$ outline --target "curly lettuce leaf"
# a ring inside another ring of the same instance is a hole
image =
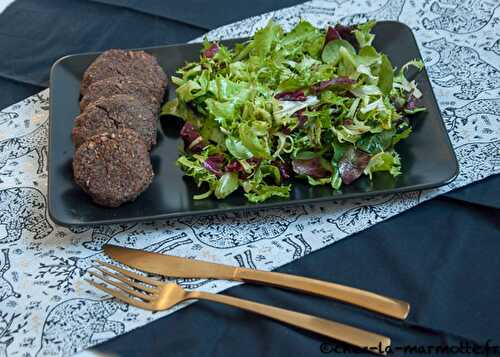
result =
[[[256,32],[253,41],[253,49],[255,54],[261,58],[265,56],[270,52],[272,47],[274,43],[278,42],[279,38],[283,35],[283,30],[280,25],[270,20],[267,25],[263,28]]]
[[[353,32],[357,42],[360,48],[362,48],[366,46],[371,46],[372,43],[375,37],[375,35],[371,33],[372,28],[375,26],[376,22],[374,21],[368,21],[368,22],[361,24],[357,25],[355,30]]]
[[[256,126],[249,126],[248,124],[244,124],[239,126],[239,136],[242,143],[253,155],[259,158],[270,159],[271,157],[270,150],[268,144],[263,137],[262,132],[260,132]]]
[[[399,156],[394,150],[389,152],[381,152],[373,156],[364,170],[365,174],[369,175],[371,180],[374,172],[384,171],[388,171],[391,175],[395,177],[401,174],[401,164]]]
[[[274,186],[274,185],[261,184],[255,187],[255,189],[249,192],[245,193],[245,197],[252,203],[258,203],[263,202],[267,200],[272,197],[277,197],[288,198],[291,190],[291,185]]]

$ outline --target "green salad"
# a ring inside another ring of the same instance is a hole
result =
[[[422,70],[423,62],[414,60],[396,70],[386,55],[377,51],[372,45],[374,36],[371,31],[376,22],[369,22],[353,26],[336,25],[323,30],[316,28],[306,21],[301,21],[287,34],[280,25],[271,21],[249,40],[230,49],[217,42],[205,42],[199,61],[185,64],[171,79],[176,87],[176,99],[167,102],[162,109],[163,120],[172,120],[171,116],[180,117],[185,121],[180,133],[184,143],[176,164],[200,186],[200,193],[194,199],[202,199],[212,196],[222,199],[241,188],[248,201],[261,202],[273,197],[288,197],[292,186],[291,178],[304,179],[311,185],[329,185],[336,191],[365,174],[371,179],[375,172],[385,171],[395,177],[401,174],[401,162],[394,145],[412,133],[408,116],[426,109],[418,105],[422,95],[415,83],[405,78],[405,71],[410,65]]]

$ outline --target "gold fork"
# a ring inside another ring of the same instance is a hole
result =
[[[96,260],[97,263],[108,268],[96,267],[102,274],[89,271],[92,276],[119,289],[113,289],[90,280],[86,280],[93,286],[128,304],[147,310],[157,311],[166,310],[186,300],[199,299],[212,301],[228,305],[268,317],[294,326],[299,328],[317,333],[358,347],[365,348],[372,352],[385,351],[391,342],[389,337],[384,336],[340,323],[301,313],[224,295],[216,294],[199,291],[186,291],[175,283],[163,283],[158,281],[101,261]]]

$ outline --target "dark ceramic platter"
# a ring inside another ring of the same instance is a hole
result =
[[[180,125],[174,120],[163,120],[158,129],[158,145],[152,150],[152,161],[156,176],[151,186],[134,202],[125,204],[118,208],[106,208],[96,205],[73,181],[72,168],[73,146],[70,135],[74,118],[79,112],[79,84],[85,70],[99,53],[68,55],[55,63],[51,71],[50,90],[49,192],[48,196],[50,217],[58,224],[69,225],[107,224],[151,220],[202,214],[213,214],[228,211],[255,209],[359,197],[431,188],[446,184],[455,178],[458,172],[458,164],[427,75],[424,71],[416,77],[419,87],[423,93],[423,103],[428,110],[412,118],[414,131],[408,139],[400,143],[397,148],[402,160],[402,175],[394,179],[384,173],[376,174],[371,182],[365,176],[349,186],[343,186],[341,192],[335,192],[329,187],[312,187],[299,180],[293,182],[293,188],[289,199],[272,199],[260,204],[248,203],[241,192],[234,193],[224,200],[209,199],[198,201],[192,199],[193,195],[200,192],[189,178],[185,178],[175,163],[178,153]],[[409,60],[421,57],[411,30],[405,25],[395,22],[379,22],[374,29],[376,36],[374,47],[388,55],[395,66],[399,67]],[[197,60],[201,44],[183,44],[145,49],[156,56],[169,77],[187,61]],[[175,89],[169,85],[168,92],[169,99],[175,96]],[[223,41],[229,46],[238,40]]]

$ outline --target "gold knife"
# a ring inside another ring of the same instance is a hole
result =
[[[257,270],[172,256],[151,252],[106,244],[104,248],[105,253],[110,257],[133,268],[147,272],[167,276],[186,278],[207,278],[257,283],[291,289],[338,300],[402,320],[407,318],[411,306],[406,302],[352,287],[295,275]]]

